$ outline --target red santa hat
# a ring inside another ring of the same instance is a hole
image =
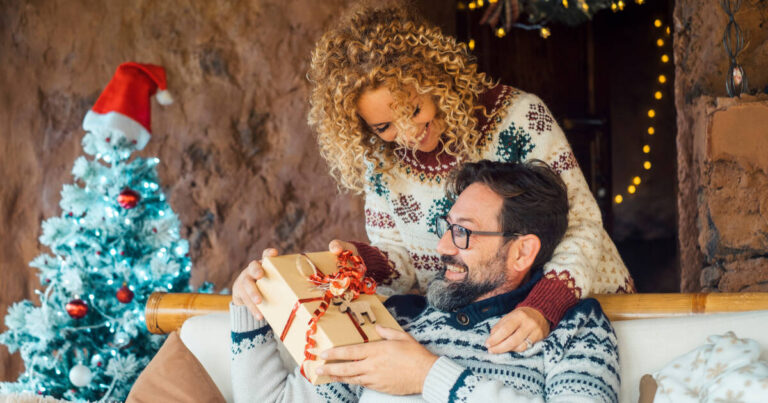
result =
[[[150,97],[154,94],[161,105],[170,105],[173,101],[167,89],[165,69],[161,66],[131,62],[127,62],[119,65],[113,77],[101,94],[92,109],[87,113],[83,122],[83,129],[90,132],[107,131],[122,133],[129,141],[134,143],[137,150],[143,149],[149,140],[151,133],[151,106]]]

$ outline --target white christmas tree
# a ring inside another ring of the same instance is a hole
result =
[[[40,242],[51,250],[33,259],[30,265],[38,269],[43,290],[39,292],[40,306],[24,300],[9,308],[5,321],[8,330],[0,336],[0,341],[8,346],[11,352],[19,350],[27,368],[15,383],[0,383],[0,391],[4,393],[28,392],[72,400],[103,401],[124,400],[134,380],[159,348],[164,338],[147,332],[143,311],[148,297],[153,291],[187,292],[191,267],[188,257],[188,243],[179,236],[180,223],[159,187],[156,169],[159,159],[131,158],[134,152],[143,148],[149,138],[149,97],[158,87],[165,88],[164,70],[157,66],[127,63],[120,66],[114,78],[84,122],[84,127],[89,130],[82,141],[84,151],[94,158],[78,157],[72,170],[75,183],[63,185],[60,204],[62,213],[43,222]],[[128,96],[129,108],[137,108],[136,99],[142,100],[147,111],[146,127],[133,126],[131,112],[119,106],[113,110],[100,103],[107,93],[112,94],[121,69],[130,76],[117,92],[139,90],[137,96]],[[151,68],[155,76],[162,74],[161,83],[144,71]],[[145,82],[136,84],[136,76]]]

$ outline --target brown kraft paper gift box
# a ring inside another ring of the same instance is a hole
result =
[[[256,283],[263,297],[263,301],[258,307],[276,335],[281,337],[286,348],[300,367],[305,361],[305,350],[310,319],[321,304],[325,291],[308,280],[314,272],[312,264],[323,274],[330,275],[337,272],[337,256],[330,252],[311,253],[278,256],[263,259],[262,264],[266,275]],[[327,310],[317,322],[317,328],[314,338],[317,344],[313,350],[316,355],[329,348],[363,343],[365,337],[369,343],[382,339],[375,330],[376,324],[389,328],[401,330],[400,326],[383,305],[380,296],[360,293],[359,297],[350,303],[352,309],[347,313],[342,313],[340,306],[335,304],[341,302],[341,298],[335,298],[328,306]],[[326,362],[318,357],[314,360],[307,360],[304,366],[304,372],[311,383],[317,385],[330,382],[327,376],[318,376],[314,371]],[[359,315],[363,320],[355,320],[353,312],[361,313],[369,308],[375,318],[370,318],[368,313]],[[284,330],[288,323],[288,331]],[[295,308],[295,315],[291,314]]]

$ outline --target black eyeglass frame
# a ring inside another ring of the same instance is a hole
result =
[[[500,232],[478,231],[471,230],[458,224],[451,224],[448,220],[448,216],[437,216],[434,223],[436,233],[438,238],[442,238],[446,231],[450,231],[453,244],[459,249],[463,250],[469,248],[469,240],[472,235],[494,236],[515,237],[523,235],[523,234],[516,232]],[[463,247],[456,242],[456,233],[454,232],[454,228],[459,228],[466,232],[466,241]],[[445,231],[441,232],[440,222],[441,220],[446,222],[448,226]]]

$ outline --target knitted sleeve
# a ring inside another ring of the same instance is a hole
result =
[[[231,352],[231,378],[235,402],[323,402],[327,401],[354,402],[358,400],[359,388],[337,383],[313,386],[301,375],[297,366],[287,367],[283,362],[277,349],[277,342],[271,329],[265,320],[259,321],[255,320],[246,307],[230,304],[230,315],[232,335]]]
[[[567,187],[569,207],[568,226],[563,239],[556,248],[551,259],[543,266],[544,277],[520,305],[536,308],[554,325],[558,323],[565,312],[582,298],[594,293],[633,292],[631,278],[613,242],[603,228],[601,213],[574,156],[566,137],[546,106],[536,95],[522,93],[511,106],[504,121],[504,128],[499,135],[499,150],[514,145],[514,152],[496,152],[505,159],[518,159],[523,161],[537,159],[544,161],[562,178]]]
[[[386,195],[380,174],[371,174],[372,180],[366,188],[365,197],[365,215],[367,235],[371,243],[352,242],[357,248],[368,270],[368,274],[378,283],[377,293],[384,295],[406,294],[416,286],[416,276],[413,263],[402,239],[390,206],[386,199]]]

